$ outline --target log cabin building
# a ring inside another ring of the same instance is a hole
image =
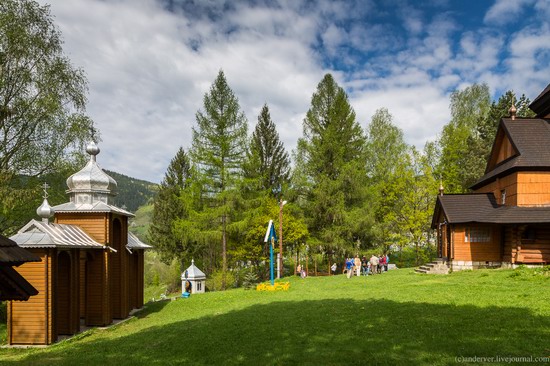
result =
[[[432,221],[432,228],[437,230],[438,263],[444,263],[454,270],[496,267],[513,267],[520,264],[531,265],[550,264],[550,85],[529,105],[536,114],[535,118],[516,118],[514,106],[510,109],[511,117],[501,119],[484,176],[471,187],[472,194],[443,194],[442,190],[437,199]]]
[[[128,231],[128,219],[134,215],[111,204],[116,193],[117,183],[101,169],[95,160],[100,149],[92,142],[86,149],[91,158],[84,168],[67,179],[69,202],[50,208],[46,197],[37,211],[42,221],[32,220],[10,239],[39,257],[40,261],[21,265],[16,271],[40,292],[25,302],[9,302],[8,307],[8,343],[12,345],[46,345],[55,342],[59,335],[72,335],[79,332],[81,326],[106,326],[114,320],[128,317],[131,310],[143,307],[143,251],[149,247]],[[55,222],[48,222],[52,215]]]

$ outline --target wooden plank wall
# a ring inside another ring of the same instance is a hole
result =
[[[136,283],[137,289],[137,308],[143,307],[144,299],[144,250],[137,250],[136,253],[138,256],[137,263],[138,267],[137,272],[137,279]]]
[[[119,319],[123,317],[121,306],[121,286],[122,288],[121,279],[121,260],[125,250],[122,245],[122,224],[118,218],[114,218],[112,221],[112,230],[110,234],[110,246],[117,251],[111,253],[110,274],[111,281],[110,286],[110,293],[111,305],[113,312],[113,318]]]
[[[502,178],[497,178],[497,180],[488,184],[484,186],[473,192],[478,193],[493,193],[498,203],[501,203],[501,191],[506,189],[506,200],[505,204],[508,206],[516,206],[518,202],[518,173],[514,173]]]
[[[79,276],[79,281],[80,285],[79,292],[80,299],[79,310],[79,318],[85,318],[86,312],[86,267],[88,254],[88,250],[81,250],[79,258],[80,263],[79,264],[80,269]]]
[[[129,288],[130,284],[129,267],[130,254],[126,247],[128,241],[127,234],[128,227],[127,224],[127,216],[112,215],[110,238],[111,245],[116,251],[111,254],[111,264],[110,269],[111,275],[111,304],[113,311],[113,318],[122,319],[128,316],[131,309],[129,302]]]
[[[59,253],[58,258],[57,274],[56,299],[56,314],[58,334],[72,334],[71,330],[71,286],[75,286],[71,282],[71,261],[70,254],[65,251]]]
[[[513,155],[515,154],[515,152],[511,143],[509,139],[506,135],[503,135],[503,137],[499,144],[501,144],[499,149],[497,158],[496,160],[496,164],[497,164],[509,158]]]
[[[483,243],[473,243],[465,241],[465,231],[466,227],[479,227],[482,225],[457,225],[454,227],[453,238],[453,259],[460,261],[501,261],[502,256],[501,253],[501,234],[499,228],[496,226],[490,226],[491,232],[491,242]]]
[[[61,224],[69,224],[79,226],[94,239],[100,243],[105,244],[107,243],[109,238],[108,233],[109,228],[108,219],[108,213],[77,213],[56,213],[55,218],[55,222]]]
[[[85,321],[86,325],[95,326],[104,326],[112,322],[112,316],[109,297],[110,293],[109,278],[108,274],[109,256],[108,250],[101,251],[96,250],[87,252],[89,260],[86,261],[86,308]]]
[[[132,254],[130,255],[128,265],[129,271],[129,284],[130,282],[129,291],[129,308],[132,309],[137,308],[138,301],[137,300],[137,283],[138,273],[137,275],[138,267],[138,257],[137,250],[134,250]]]
[[[518,199],[517,206],[533,206],[546,205],[550,204],[550,172],[520,172],[518,175]]]
[[[35,296],[31,296],[28,301],[11,301],[8,306],[8,344],[52,344],[57,338],[53,322],[54,318],[53,311],[52,293],[55,274],[51,267],[55,264],[56,249],[28,249],[41,258],[41,262],[28,262],[20,266],[15,268],[31,285],[37,289],[39,293]]]
[[[57,278],[55,289],[55,304],[56,322],[57,334],[69,335],[77,333],[80,328],[80,249],[71,249],[69,250],[61,250],[58,255]]]

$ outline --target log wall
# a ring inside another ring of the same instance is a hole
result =
[[[27,249],[31,252],[37,255],[42,260],[39,262],[27,262],[15,268],[39,293],[35,296],[31,296],[28,301],[10,301],[8,305],[8,343],[11,345],[18,344],[25,345],[51,344],[57,340],[56,330],[54,324],[55,314],[54,316],[53,290],[56,272],[52,269],[56,266],[56,249]]]
[[[489,226],[491,233],[491,242],[465,242],[465,231],[467,227],[484,227],[480,225],[454,225],[452,244],[453,245],[452,254],[452,259],[462,261],[474,261],[478,262],[487,261],[501,261],[502,256],[501,251],[501,236],[499,228],[496,226]]]

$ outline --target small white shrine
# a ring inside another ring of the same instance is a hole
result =
[[[199,268],[194,265],[194,260],[192,260],[192,264],[183,272],[181,276],[182,284],[182,294],[187,292],[192,294],[205,293],[205,286],[206,276]]]

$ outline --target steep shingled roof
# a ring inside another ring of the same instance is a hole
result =
[[[507,118],[502,120],[499,128],[503,130],[517,149],[519,154],[498,164],[495,168],[488,172],[470,188],[474,190],[499,177],[520,170],[527,171],[529,170],[546,171],[550,170],[550,119],[530,118],[518,118],[514,120]]]

